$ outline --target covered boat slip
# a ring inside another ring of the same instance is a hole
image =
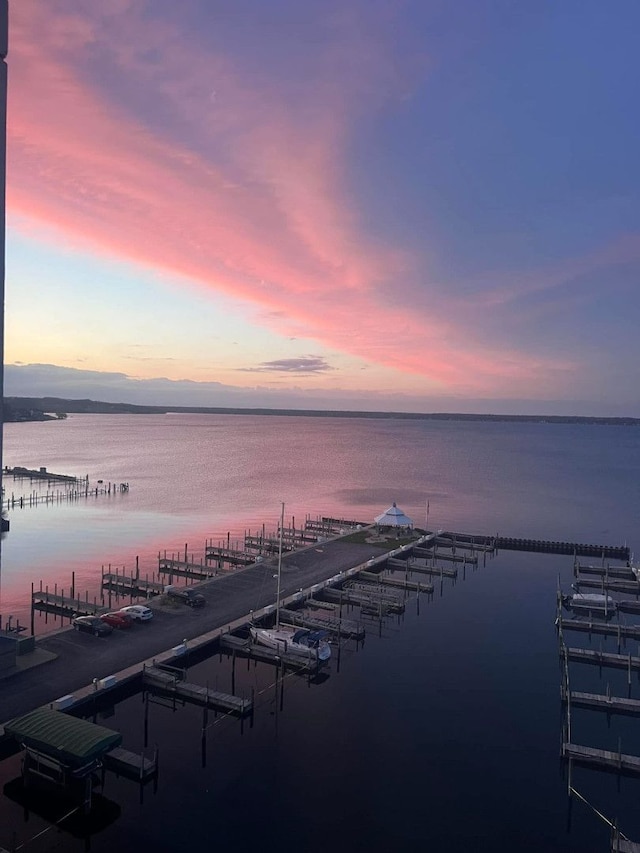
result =
[[[23,763],[23,776],[25,788],[32,777],[57,785],[71,792],[82,779],[82,787],[80,791],[85,810],[91,809],[93,778],[98,770],[104,771],[108,769],[142,784],[157,776],[157,754],[151,759],[121,749],[122,736],[119,732],[47,707],[41,707],[19,718],[13,719],[4,725],[5,732],[25,749],[25,759]]]
[[[47,708],[39,708],[22,717],[10,721],[4,725],[6,733],[29,749],[50,757],[69,767],[78,769],[99,760],[109,751],[122,743],[122,735],[105,727]]]

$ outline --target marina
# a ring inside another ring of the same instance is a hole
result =
[[[573,577],[573,554],[562,558],[533,550],[519,554],[463,549],[481,558],[463,577],[462,563],[424,561],[427,572],[414,571],[410,549],[388,557],[399,546],[395,541],[367,542],[370,534],[360,529],[357,542],[311,543],[283,556],[283,624],[314,629],[302,619],[334,620],[331,662],[314,673],[219,647],[218,632],[232,634],[244,645],[249,622],[271,625],[275,585],[275,554],[218,572],[207,581],[177,576],[173,583],[204,591],[206,604],[202,611],[164,603],[163,593],[137,589],[154,614],[152,621],[100,640],[71,633],[60,617],[35,611],[35,646],[59,657],[19,675],[21,687],[36,705],[40,698],[74,696],[70,709],[127,734],[121,748],[150,759],[157,741],[163,769],[156,795],[145,796],[142,814],[152,844],[175,843],[168,816],[178,810],[196,826],[199,804],[215,802],[222,843],[256,844],[256,833],[233,818],[233,803],[252,796],[252,818],[270,832],[269,815],[284,795],[272,771],[302,772],[294,757],[302,754],[333,802],[342,795],[357,807],[357,784],[370,775],[390,809],[403,818],[397,842],[410,850],[421,835],[436,849],[474,849],[474,838],[489,826],[515,850],[547,850],[546,837],[562,841],[568,831],[574,847],[593,853],[611,848],[610,835],[586,807],[574,805],[570,831],[559,803],[568,786],[557,774],[557,679],[557,657],[539,629],[546,612],[554,611],[557,574],[567,590]],[[99,572],[105,552],[96,560],[98,583],[90,585],[90,560],[70,562],[58,574],[58,591],[69,597],[68,575],[75,569],[75,600],[101,603],[102,574],[112,583],[158,582],[158,553],[197,566],[219,570],[197,550],[184,561],[180,543],[205,541],[213,531],[193,527],[177,534],[163,532],[133,570],[130,545],[108,554],[112,565]],[[505,763],[514,746],[503,737],[517,708],[524,755],[536,755],[536,761],[508,767],[509,789],[535,786],[545,826],[526,820],[528,840],[522,843],[522,810],[498,824],[490,816],[509,791],[475,754],[476,747]],[[147,704],[130,691],[142,690],[142,664],[175,667],[181,675],[174,681],[245,698],[255,696],[252,725],[241,730],[237,715],[206,707],[155,688]],[[631,806],[634,788],[603,789],[590,765],[572,762],[572,781],[603,814],[617,818],[620,840],[640,835]],[[618,731],[594,733],[587,718],[612,718],[612,727],[637,721],[637,714],[592,710],[573,702],[573,736],[564,740],[623,755],[633,753],[633,738],[623,729],[622,748],[617,750]],[[449,791],[482,790],[482,803],[465,796],[465,825],[441,839],[438,828],[455,822],[458,809],[435,788],[432,797],[442,818],[425,829],[412,818],[420,809],[410,790],[419,774],[429,785],[436,777]],[[98,850],[115,845],[128,852],[137,817],[127,805],[138,796],[132,782],[109,771],[105,792],[121,809],[121,815],[91,840]],[[374,601],[368,609],[339,599],[352,582],[394,590],[382,580],[393,577],[406,608],[402,614],[385,614]],[[212,538],[237,550],[243,548],[242,528],[260,530],[262,518],[222,520]],[[607,696],[598,668],[572,664],[572,693]],[[329,837],[337,850],[356,843],[324,797],[313,801],[327,816],[322,842]],[[0,824],[16,829],[18,845],[44,827],[33,805],[32,828],[20,825],[17,796],[0,816]],[[451,720],[451,698],[460,695],[461,686],[483,713]],[[291,800],[292,832],[309,823],[309,812],[301,797]],[[391,730],[407,734],[394,751],[374,731],[378,718]],[[611,673],[611,695],[626,696],[626,669],[602,667]],[[439,597],[404,586],[404,581],[418,584],[446,580]],[[480,530],[496,526],[461,516],[450,530]],[[508,524],[513,531],[557,531],[537,517],[531,524]],[[15,781],[18,755],[0,764],[4,785]],[[349,732],[349,760],[344,762],[333,747],[343,731]],[[519,673],[514,661],[535,647],[536,656],[526,674]],[[593,541],[625,541],[622,521],[604,536],[596,534]],[[372,518],[357,504],[353,513],[325,512],[324,518]],[[123,588],[113,591],[111,606],[120,606],[137,597]],[[337,632],[350,622],[361,625],[366,639]],[[359,831],[372,850],[382,849],[364,822]],[[599,634],[606,643],[603,652],[615,651],[618,634]],[[454,778],[448,768],[464,760],[467,779]],[[53,592],[56,576],[43,570],[38,576]],[[371,772],[370,763],[396,769],[385,777]],[[126,529],[127,515],[113,504],[119,527]],[[633,634],[624,638],[624,622],[619,637],[636,653]],[[12,832],[0,836],[0,845],[12,849]],[[345,555],[347,547],[359,549],[351,566]],[[127,502],[140,494],[136,478],[124,475],[136,485]],[[413,745],[408,764],[402,752],[407,741]],[[587,543],[577,528],[568,540]],[[205,838],[194,838],[193,850],[204,849]],[[171,523],[169,511],[160,518],[162,530]],[[180,789],[191,790],[189,802],[180,801]],[[638,700],[635,676],[628,698]],[[502,696],[499,684],[508,684],[510,700]],[[347,766],[363,768],[359,777],[351,776]],[[614,631],[621,610],[617,607],[610,623]],[[0,704],[10,708],[14,697],[6,696]],[[392,830],[382,815],[382,834]],[[590,631],[577,629],[587,645]],[[81,687],[71,682],[84,671]],[[457,582],[445,569],[458,569]],[[464,556],[456,538],[456,556]],[[244,594],[242,609],[233,605]]]

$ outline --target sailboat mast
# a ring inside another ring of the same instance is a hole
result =
[[[285,505],[283,501],[281,504],[281,512],[279,534],[278,566],[277,577],[276,617],[276,628],[279,628],[280,608],[281,573],[282,560],[283,540],[284,510]]]

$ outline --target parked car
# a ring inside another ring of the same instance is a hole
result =
[[[134,621],[149,621],[153,616],[153,611],[149,608],[143,605],[130,605],[120,608],[119,612],[129,615]]]
[[[191,607],[203,607],[206,603],[205,595],[190,588],[169,586],[164,590],[169,598],[181,601]]]
[[[76,617],[71,621],[75,630],[94,634],[96,636],[106,636],[112,633],[113,628],[97,616],[88,615]]]
[[[130,629],[134,619],[130,615],[117,611],[101,614],[99,618],[105,623],[113,628],[122,629]]]

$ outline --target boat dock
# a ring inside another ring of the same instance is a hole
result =
[[[589,664],[601,666],[606,666],[636,671],[640,670],[640,657],[635,656],[612,653],[580,648],[565,647],[561,652],[561,656],[565,654],[568,660]]]
[[[210,561],[217,561],[219,569],[225,563],[235,566],[246,566],[256,562],[256,555],[245,550],[232,548],[221,545],[216,546],[211,543],[205,545],[205,560]]]
[[[184,676],[183,671],[173,667],[145,666],[142,673],[143,689],[153,692],[157,691],[165,695],[176,698],[182,701],[243,717],[249,715],[253,709],[253,700],[210,689],[205,686],[189,683],[183,680]]]
[[[32,592],[32,616],[34,611],[53,614],[71,618],[78,615],[94,615],[105,612],[105,607],[94,598],[93,602],[88,601],[88,593],[85,600],[75,597],[65,596],[63,590],[61,594],[51,593],[46,589]]]
[[[456,579],[458,574],[458,568],[438,567],[429,564],[425,561],[422,561],[415,557],[411,557],[407,560],[402,560],[395,558],[389,558],[387,562],[389,569],[394,570],[400,570],[405,572],[422,574],[430,576],[445,577],[452,579]]]
[[[615,714],[640,715],[640,700],[636,700],[624,697],[615,696],[572,691],[567,691],[566,687],[562,684],[561,691],[561,700],[564,702],[569,702],[572,707],[583,707],[603,711],[607,713]]]
[[[292,626],[313,629],[324,629],[334,636],[362,640],[365,635],[365,627],[360,623],[352,620],[337,618],[323,618],[315,614],[315,616],[306,609],[296,610],[280,609],[281,623],[288,623]]]
[[[157,752],[154,753],[152,758],[146,757],[144,753],[138,754],[118,747],[109,751],[103,756],[102,761],[104,768],[113,772],[117,775],[143,784],[156,777],[158,768]]]
[[[19,466],[14,466],[12,469],[7,466],[3,470],[3,479],[12,476],[13,480],[29,479],[31,481],[35,480],[51,482],[64,482],[72,484],[84,483],[88,482],[87,478],[70,475],[58,474],[47,471],[46,467],[41,467],[38,469],[29,469]]]
[[[640,757],[612,751],[596,749],[566,742],[562,743],[562,757],[587,765],[619,772],[626,772],[634,774],[640,774]]]
[[[576,580],[574,584],[575,588],[596,589],[603,592],[609,592],[628,593],[634,595],[640,595],[640,584],[637,580],[631,581],[616,580],[612,579],[610,580],[603,576],[601,580],[581,579]]]
[[[576,577],[582,574],[603,576],[608,578],[633,581],[637,579],[631,566],[611,566],[608,562],[604,565],[581,564],[577,559],[574,562],[574,573]]]
[[[106,590],[109,594],[109,608],[111,605],[111,593],[115,593],[118,596],[137,598],[143,597],[148,598],[164,593],[165,584],[159,581],[148,580],[148,577],[140,578],[139,576],[122,574],[117,572],[103,572],[101,585],[103,590]]]
[[[563,630],[571,630],[584,633],[595,634],[607,636],[617,637],[619,645],[621,639],[627,639],[640,640],[640,625],[624,625],[618,622],[595,622],[591,620],[587,621],[576,619],[561,618],[560,623]]]
[[[174,576],[198,580],[207,580],[215,576],[217,573],[216,569],[208,568],[202,563],[199,564],[165,557],[159,557],[158,568],[158,573],[168,575],[170,584]]]
[[[443,531],[439,531],[435,538],[435,544],[456,549],[456,548],[467,549],[472,551],[480,551],[493,552],[495,549],[495,537]]]
[[[432,584],[394,577],[381,573],[363,571],[358,575],[362,580],[384,586],[388,586],[409,591],[414,591],[428,593],[433,593],[434,589]]]
[[[625,600],[615,601],[616,607],[619,612],[633,614],[640,614],[640,600],[635,600],[623,599]]]
[[[477,564],[477,555],[464,553],[465,554],[444,553],[434,548],[433,550],[420,547],[415,547],[412,552],[418,557],[430,558],[433,561],[445,561],[457,563],[470,564],[474,565]]]
[[[243,657],[284,667],[299,670],[308,670],[315,671],[322,666],[323,662],[315,658],[306,658],[302,655],[283,652],[279,652],[266,646],[254,643],[249,639],[245,639],[229,633],[221,636],[219,642],[220,651]]]
[[[350,586],[339,589],[328,587],[323,590],[323,595],[331,602],[336,602],[340,604],[355,604],[368,611],[382,614],[387,613],[404,613],[405,605],[401,599],[389,595],[389,591],[377,591],[375,587],[368,584],[363,583],[354,587]]]

